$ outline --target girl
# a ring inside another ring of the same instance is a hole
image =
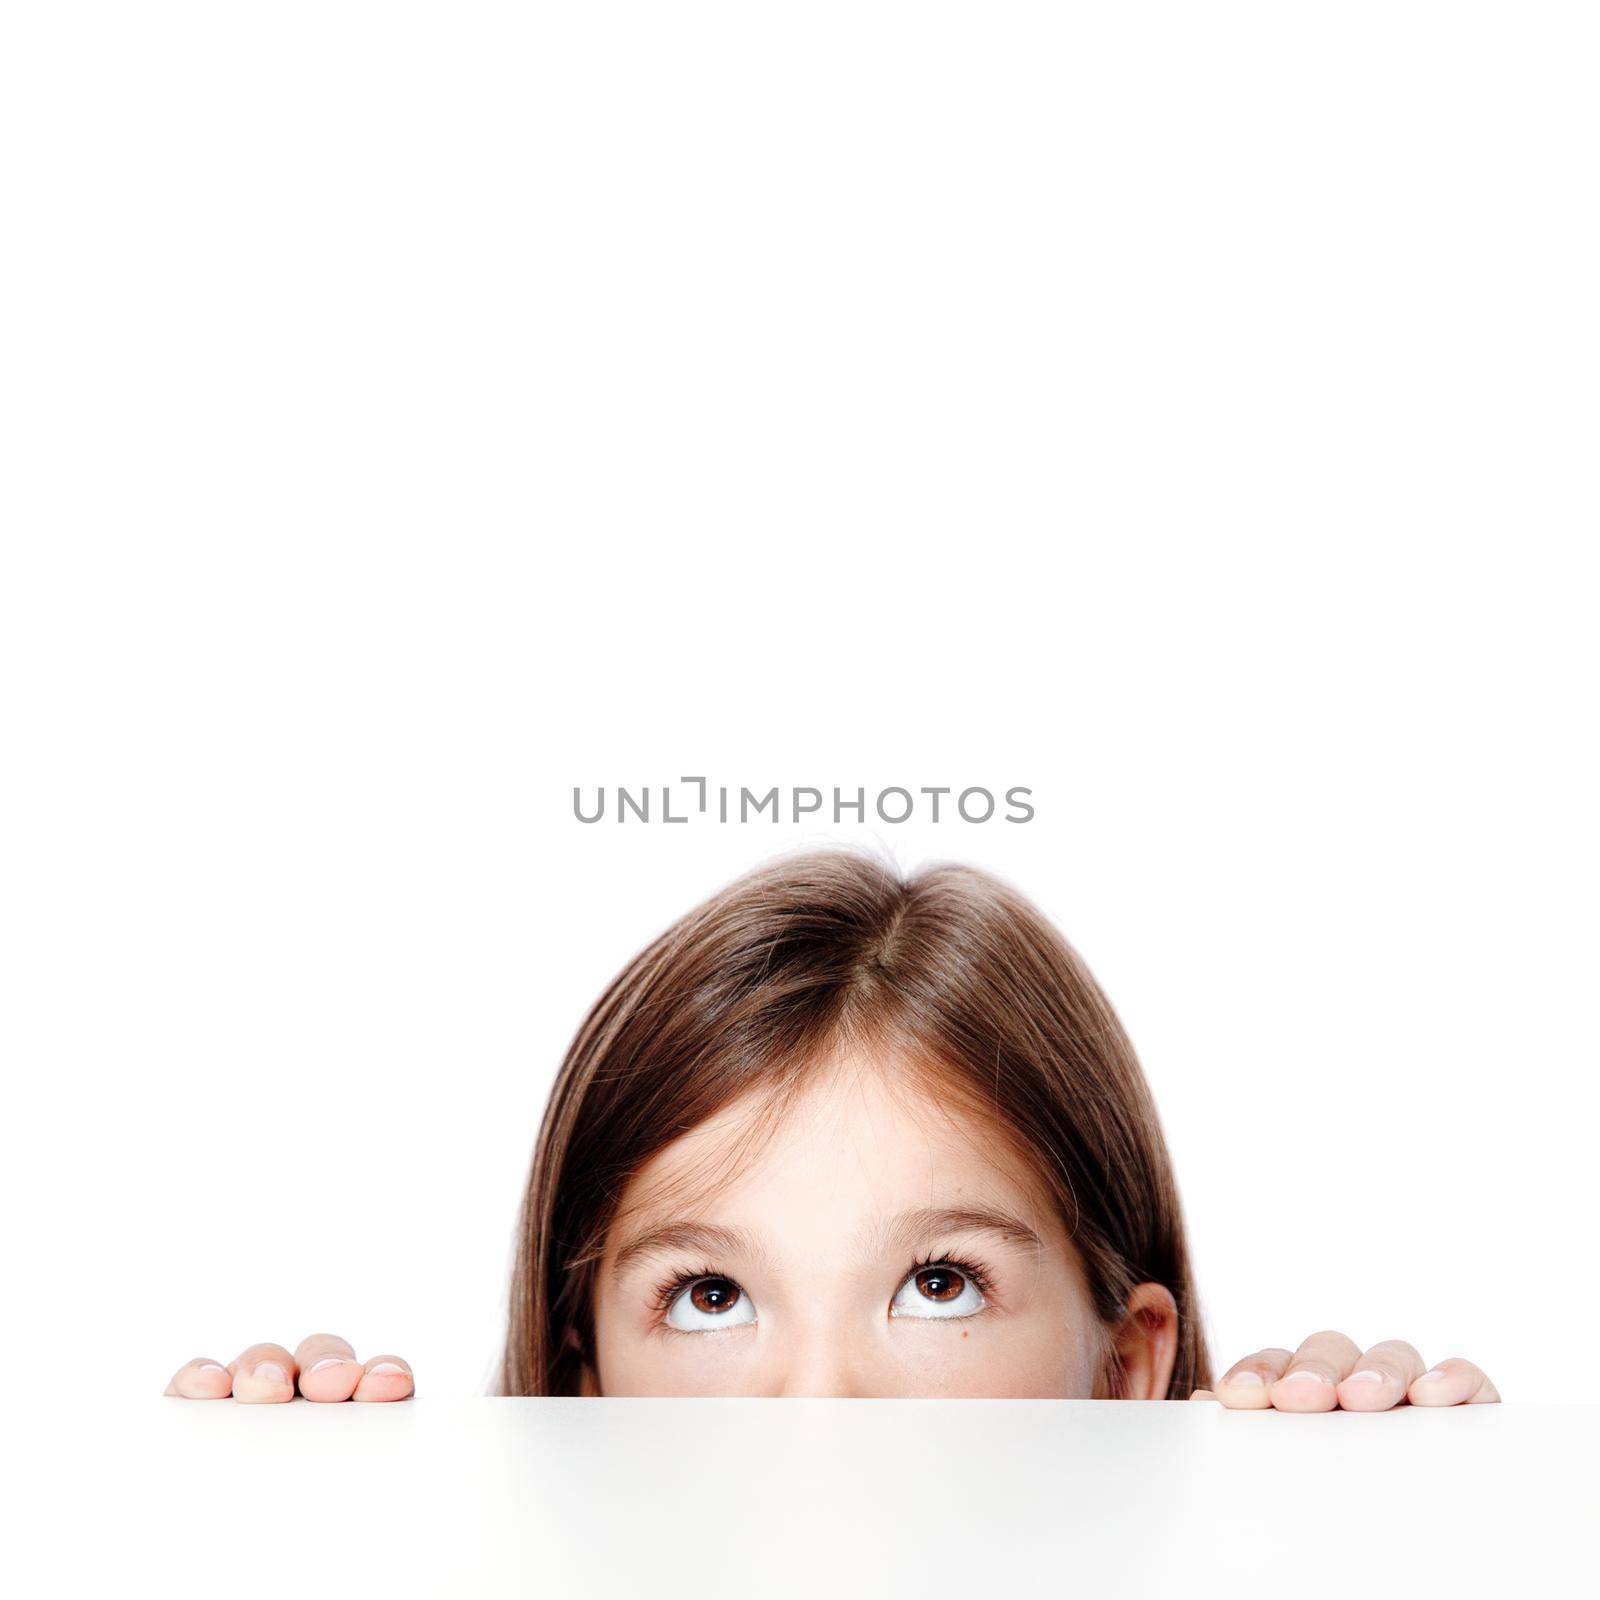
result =
[[[746,876],[691,913],[632,960],[589,1013],[567,1053],[544,1116],[520,1222],[500,1391],[509,1395],[838,1395],[994,1397],[1215,1398],[1228,1406],[1308,1411],[1496,1401],[1496,1389],[1472,1363],[1453,1358],[1430,1370],[1410,1344],[1390,1340],[1364,1351],[1335,1331],[1244,1357],[1211,1389],[1178,1192],[1148,1085],[1117,1017],[1080,957],[1030,903],[992,877],[966,866],[934,866],[907,877],[872,857],[831,850],[784,859]],[[410,1368],[395,1355],[359,1362],[345,1340],[317,1334],[296,1349],[254,1345],[229,1366],[197,1359],[178,1371],[167,1393],[248,1401],[401,1399],[413,1392]]]

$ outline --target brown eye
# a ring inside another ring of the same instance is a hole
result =
[[[686,1284],[676,1292],[667,1308],[664,1320],[666,1327],[681,1332],[723,1331],[755,1325],[757,1319],[756,1308],[751,1298],[737,1283],[723,1276],[707,1275]]]
[[[951,1267],[935,1266],[920,1270],[915,1276],[915,1284],[920,1294],[926,1299],[937,1302],[946,1302],[956,1300],[966,1287],[966,1279]]]
[[[906,1317],[927,1320],[950,1320],[970,1317],[988,1309],[990,1302],[975,1275],[976,1269],[963,1270],[945,1262],[914,1268],[902,1282],[889,1308],[890,1317]]]
[[[741,1294],[738,1286],[728,1280],[720,1278],[702,1279],[692,1286],[689,1292],[689,1298],[695,1309],[706,1314],[726,1313],[738,1303]]]

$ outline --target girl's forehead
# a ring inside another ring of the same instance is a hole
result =
[[[940,1077],[893,1057],[841,1054],[815,1067],[791,1094],[779,1096],[764,1088],[745,1094],[662,1149],[636,1173],[623,1194],[618,1220],[669,1210],[725,1221],[755,1208],[783,1214],[795,1208],[843,1217],[924,1207],[991,1206],[1029,1217],[1047,1230],[1053,1207],[1038,1174],[1010,1135],[963,1097],[941,1089]]]

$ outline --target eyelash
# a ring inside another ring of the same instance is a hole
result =
[[[975,1259],[947,1254],[931,1254],[920,1260],[915,1261],[902,1282],[930,1266],[946,1266],[952,1268],[970,1281],[988,1301],[993,1293],[992,1277],[988,1269]]]
[[[659,1282],[653,1292],[654,1323],[665,1331],[678,1332],[683,1331],[666,1327],[665,1318],[677,1297],[692,1285],[705,1279],[720,1278],[730,1282],[738,1282],[708,1265],[697,1271],[682,1270]],[[988,1301],[993,1295],[992,1278],[987,1267],[972,1258],[946,1253],[931,1253],[914,1261],[900,1280],[901,1285],[919,1272],[933,1266],[950,1267],[968,1279]]]
[[[653,1307],[658,1317],[663,1319],[679,1294],[695,1283],[707,1278],[726,1278],[723,1274],[710,1267],[697,1271],[681,1271],[664,1280],[656,1286],[653,1299]],[[728,1279],[731,1283],[737,1280]]]

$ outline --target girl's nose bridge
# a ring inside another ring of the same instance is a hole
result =
[[[785,1329],[785,1335],[775,1342],[773,1392],[781,1396],[848,1397],[872,1392],[867,1370],[872,1358],[871,1342],[864,1328],[850,1326],[847,1318],[807,1317],[802,1324]]]
[[[850,1397],[860,1392],[859,1381],[843,1360],[815,1360],[804,1358],[786,1364],[778,1375],[776,1394],[787,1397]]]

